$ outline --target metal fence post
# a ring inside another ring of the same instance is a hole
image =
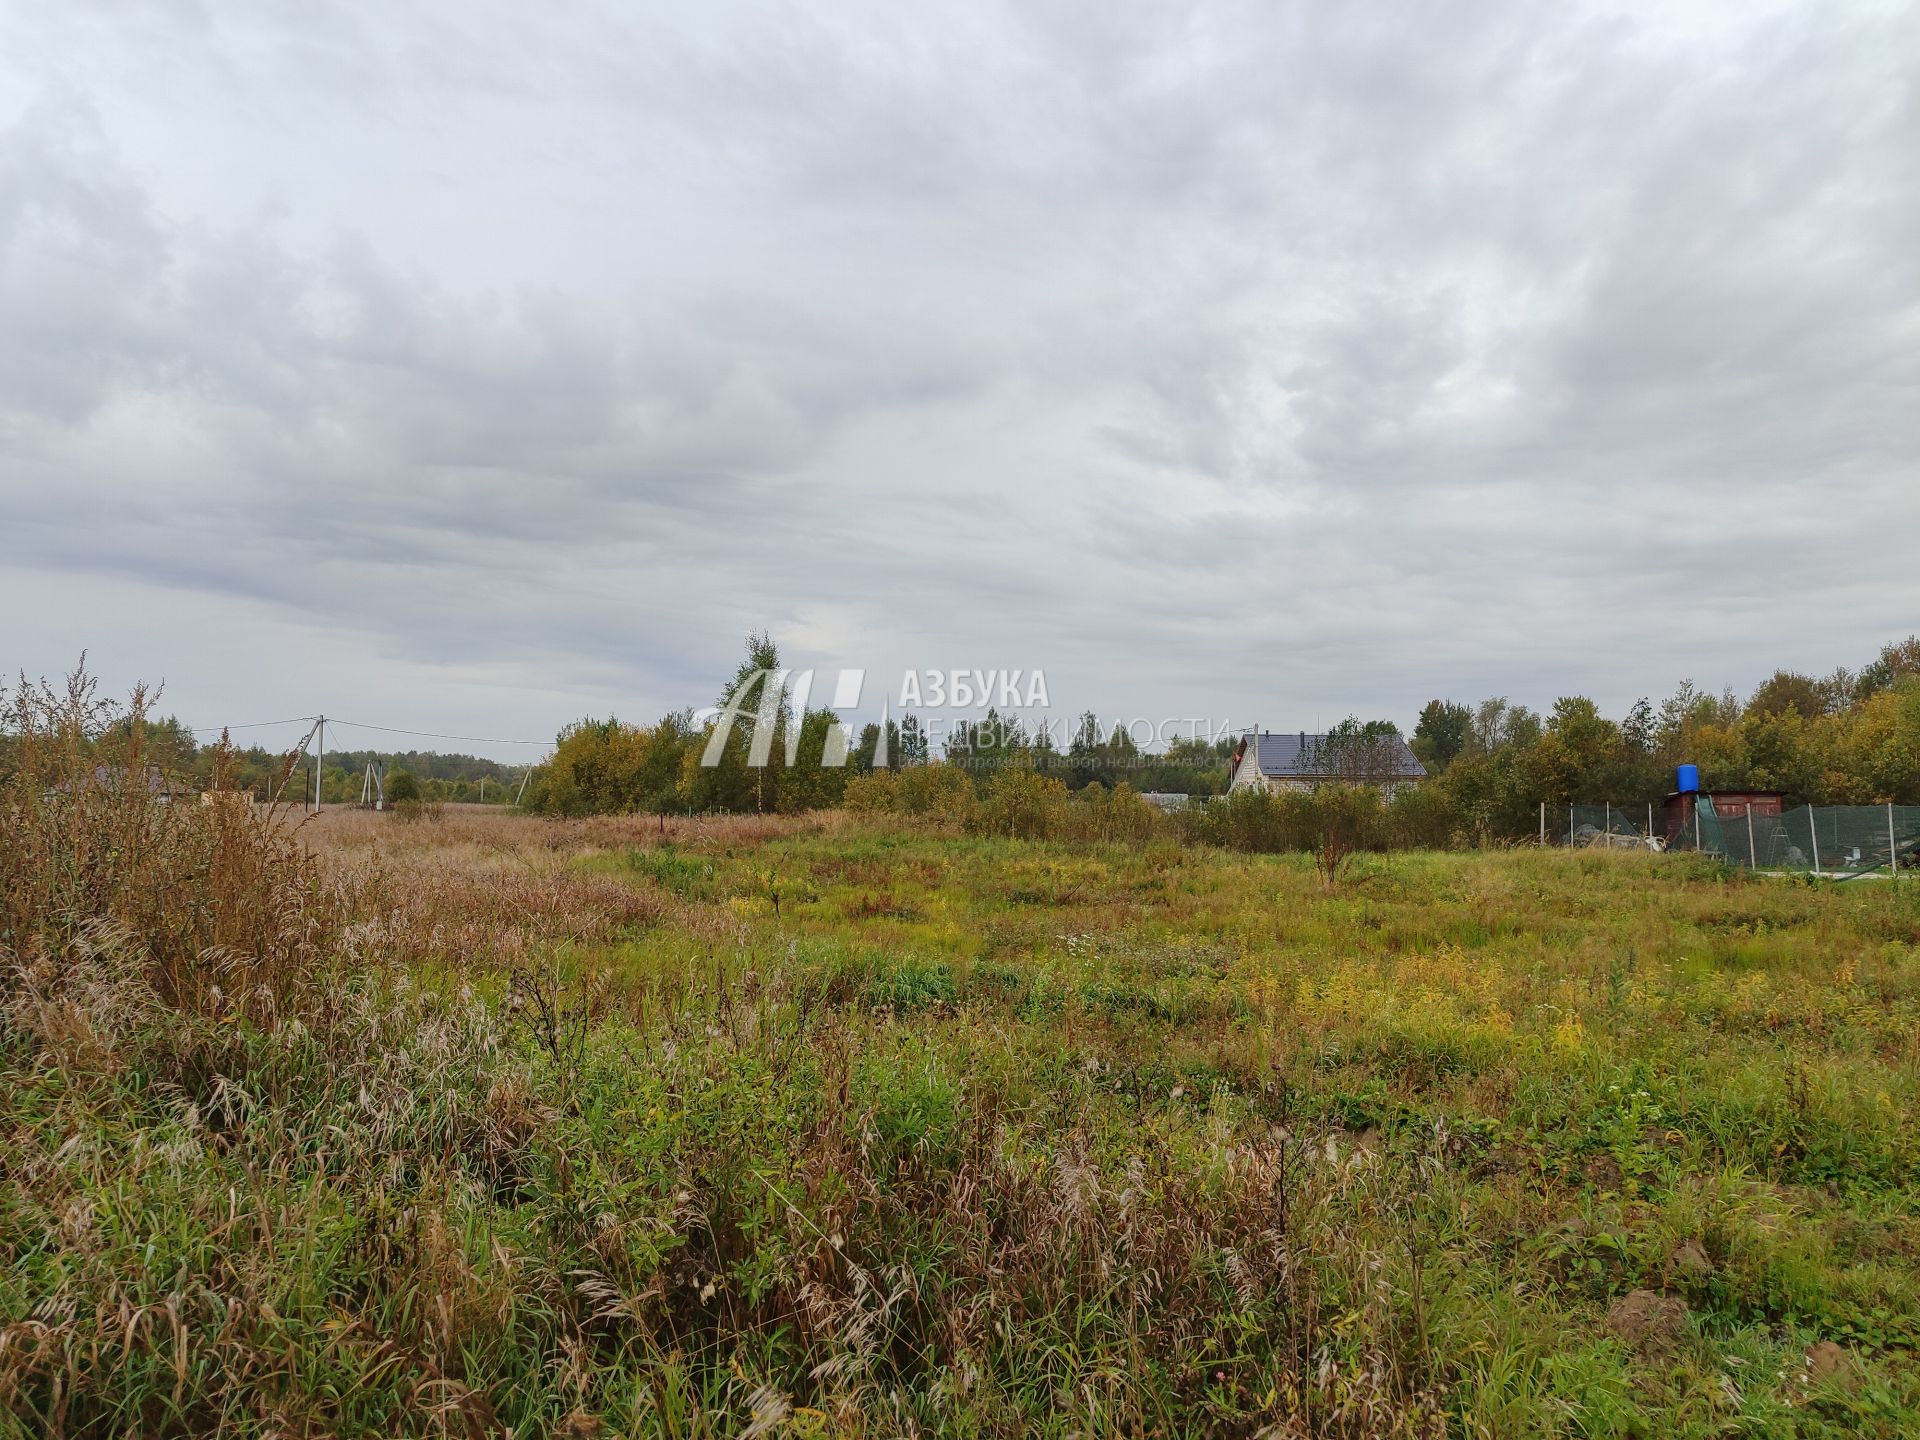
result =
[[[1819,855],[1814,807],[1808,805],[1809,827],[1813,863],[1812,868],[1814,874],[1818,875],[1821,869]]]
[[[1746,811],[1746,825],[1749,841],[1749,869],[1758,868],[1755,853],[1752,807],[1750,802]]]
[[[1543,800],[1539,807],[1539,843],[1544,848],[1546,841],[1546,806]]]
[[[1894,817],[1894,807],[1892,802],[1888,802],[1887,809],[1889,844],[1889,879],[1898,879],[1898,856]]]
[[[1647,821],[1646,838],[1650,844],[1654,837],[1653,806],[1650,801],[1647,806]]]

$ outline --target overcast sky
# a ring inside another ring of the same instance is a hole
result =
[[[1920,624],[1920,12],[1910,6],[1051,4],[652,5],[0,2],[0,666],[53,674],[85,647],[110,686],[164,678],[167,708],[197,726],[314,713],[469,736],[542,738],[583,712],[641,718],[712,699],[750,627],[769,627],[790,663],[863,667],[887,690],[906,668],[1043,668],[1055,709],[1310,728],[1354,712],[1410,723],[1425,699],[1590,693],[1612,710],[1685,679],[1746,689],[1774,668],[1856,665]]]

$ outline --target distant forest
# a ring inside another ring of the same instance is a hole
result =
[[[1779,790],[1794,804],[1920,803],[1920,635],[1888,646],[1858,670],[1838,669],[1823,678],[1778,670],[1745,698],[1684,683],[1662,702],[1642,699],[1612,718],[1587,696],[1562,696],[1543,714],[1499,696],[1471,704],[1438,697],[1425,705],[1409,741],[1431,778],[1404,806],[1421,811],[1421,833],[1487,838],[1533,834],[1539,802],[1652,802],[1673,789],[1677,764],[1697,764],[1708,787]],[[821,764],[836,717],[827,709],[795,714],[784,704],[775,718],[769,765],[747,764],[756,718],[741,714],[714,768],[700,764],[712,730],[681,710],[648,727],[612,719],[581,721],[560,733],[553,756],[533,773],[526,808],[553,814],[709,811],[797,811],[842,805],[869,774],[933,765],[982,794],[1007,770],[1036,773],[1065,794],[1118,790],[1217,794],[1227,787],[1229,742],[1184,741],[1160,753],[1144,754],[1122,728],[1085,714],[1064,750],[1050,735],[994,714],[959,728],[936,757],[916,716],[864,727],[842,767]],[[751,673],[780,666],[776,645],[762,633],[749,637],[745,656],[717,699],[721,708]],[[1390,721],[1350,718],[1335,729],[1370,737],[1401,734]],[[785,764],[786,739],[798,730],[797,763]]]
[[[321,792],[327,804],[358,803],[369,764],[378,765],[389,789],[400,776],[411,776],[418,782],[419,798],[431,801],[510,804],[519,788],[527,768],[466,754],[413,751],[328,751]],[[198,790],[212,786],[217,745],[199,742],[177,717],[147,722],[144,743],[148,760],[175,784]],[[288,754],[256,746],[233,751],[233,784],[267,800],[287,775]],[[310,753],[295,760],[284,790],[288,797],[312,794],[312,758]]]

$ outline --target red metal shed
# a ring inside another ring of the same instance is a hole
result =
[[[1725,790],[1697,792],[1675,792],[1668,795],[1662,805],[1662,833],[1668,841],[1692,827],[1696,799],[1702,794],[1712,802],[1714,814],[1723,819],[1741,819],[1750,813],[1755,816],[1778,816],[1783,812],[1784,792],[1751,790]]]

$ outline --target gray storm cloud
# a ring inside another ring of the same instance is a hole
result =
[[[414,6],[379,11],[186,4],[0,8],[0,634],[9,662],[52,671],[88,645],[114,681],[166,674],[172,704],[197,722],[324,708],[475,734],[543,734],[584,710],[642,715],[710,697],[747,627],[769,626],[803,664],[1046,667],[1057,704],[1131,714],[1209,714],[1301,725],[1356,710],[1407,720],[1430,695],[1591,693],[1615,705],[1684,677],[1748,685],[1778,663],[1825,671],[1920,625],[1920,216],[1910,8],[1673,7],[1636,16],[1576,7],[853,6],[825,18],[731,8]]]

